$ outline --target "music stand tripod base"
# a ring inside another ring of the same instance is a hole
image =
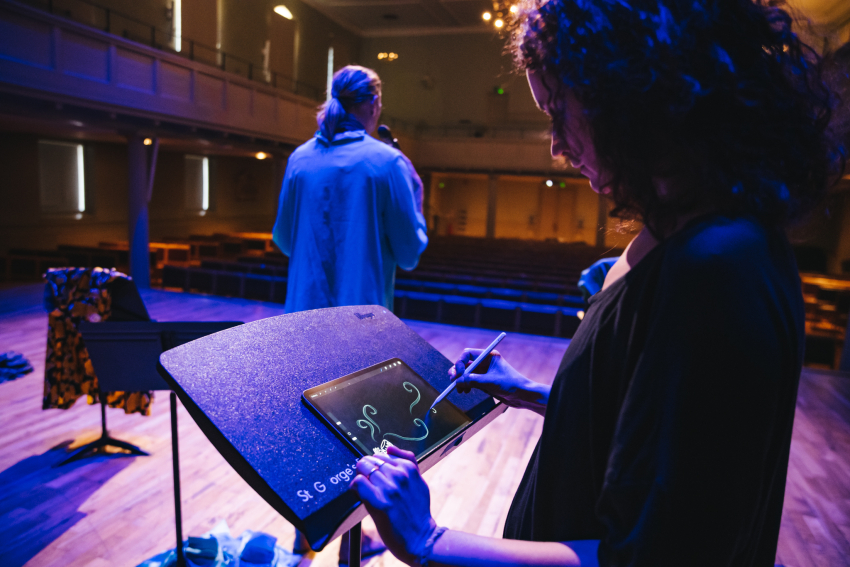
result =
[[[133,444],[113,438],[108,433],[106,422],[106,405],[105,401],[101,400],[102,433],[100,438],[92,442],[78,448],[70,455],[62,461],[53,465],[53,469],[81,459],[93,454],[100,453],[115,455],[138,456],[149,456],[149,454]],[[113,447],[126,450],[129,453],[108,453],[103,450],[107,447]]]

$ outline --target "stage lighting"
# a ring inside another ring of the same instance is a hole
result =
[[[263,160],[270,156],[264,152],[258,152],[255,154],[255,158],[259,160]]]
[[[490,21],[492,17],[492,14],[489,12],[484,12],[482,15],[483,20],[486,21]]]
[[[554,183],[551,179],[549,181],[548,179],[545,183],[547,187],[551,187],[555,184]]]
[[[497,19],[496,21],[495,19],[494,25],[497,29],[501,29],[504,25],[504,21],[501,19]]]
[[[151,138],[145,138],[143,142],[144,144],[144,145],[148,146],[152,145],[153,141]]]

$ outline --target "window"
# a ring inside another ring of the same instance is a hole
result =
[[[326,91],[326,100],[330,101],[332,94],[332,89],[334,69],[334,48],[331,46],[328,51],[327,66]]]
[[[39,168],[40,200],[42,212],[52,214],[72,214],[80,218],[86,209],[84,150],[83,144],[48,141],[39,141]]]
[[[182,0],[173,0],[172,6],[173,14],[173,25],[174,31],[173,44],[175,52],[181,52],[182,48]]]
[[[187,155],[185,158],[185,185],[186,207],[189,212],[204,215],[209,210],[210,196],[209,158],[204,156],[197,156]]]

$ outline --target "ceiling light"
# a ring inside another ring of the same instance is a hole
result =
[[[270,156],[264,152],[257,152],[255,155],[256,159],[261,160],[263,160]]]
[[[501,19],[496,19],[494,22],[494,26],[498,29],[502,28],[504,25],[504,21]]]
[[[148,146],[152,145],[153,141],[151,138],[145,138],[143,142],[144,144],[144,145]]]
[[[489,12],[484,12],[482,15],[483,20],[486,21],[490,21],[492,17],[492,14]]]
[[[389,55],[385,52],[382,52],[377,55],[377,58],[380,60],[386,59],[388,56]]]
[[[293,15],[289,9],[284,5],[278,5],[273,9],[275,13],[289,20],[293,20]]]
[[[398,58],[398,54],[394,53],[395,52],[390,52],[387,57],[388,61],[392,61]]]

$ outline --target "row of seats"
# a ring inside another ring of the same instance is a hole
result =
[[[158,242],[150,242],[150,260],[152,280],[158,281],[161,269],[166,265],[196,266],[207,260],[235,260],[242,257],[263,261],[263,256],[270,255],[272,263],[279,263],[285,258],[273,245],[270,233],[233,233],[232,234],[192,235],[188,238],[168,239]],[[0,256],[0,279],[7,281],[40,281],[48,268],[71,266],[80,267],[110,267],[126,273],[129,268],[129,244],[125,241],[111,242],[101,242],[96,246],[60,245],[54,250],[22,249],[12,249],[4,256]]]
[[[400,290],[487,299],[498,299],[526,303],[557,306],[569,306],[580,308],[584,306],[583,297],[576,295],[536,291],[530,291],[519,286],[512,288],[487,286],[429,281],[428,280],[404,279],[398,278],[396,282],[396,289]]]
[[[395,312],[399,317],[450,324],[498,329],[560,337],[571,337],[578,325],[581,309],[581,299],[577,297],[537,294],[471,286],[455,287],[430,287],[428,292],[413,290],[407,281],[399,280],[395,293]],[[163,270],[163,287],[188,291],[285,303],[287,278],[280,276],[192,267],[165,266]],[[552,299],[560,304],[545,304],[544,299]]]
[[[475,285],[487,287],[503,287],[532,292],[545,292],[559,294],[570,294],[574,295],[579,293],[576,284],[579,276],[569,280],[551,281],[529,278],[522,278],[515,274],[487,275],[475,273],[465,273],[449,270],[432,271],[426,268],[418,268],[411,272],[400,272],[403,278],[425,282],[433,282],[457,285]]]
[[[545,305],[507,300],[479,298],[400,290],[395,291],[394,313],[403,318],[466,326],[489,328],[500,330],[560,337],[572,337],[583,315],[583,310],[574,307]]]
[[[283,276],[256,274],[241,272],[216,270],[199,267],[184,267],[167,265],[163,267],[162,280],[162,287],[216,295],[285,303],[286,297],[287,278]]]

